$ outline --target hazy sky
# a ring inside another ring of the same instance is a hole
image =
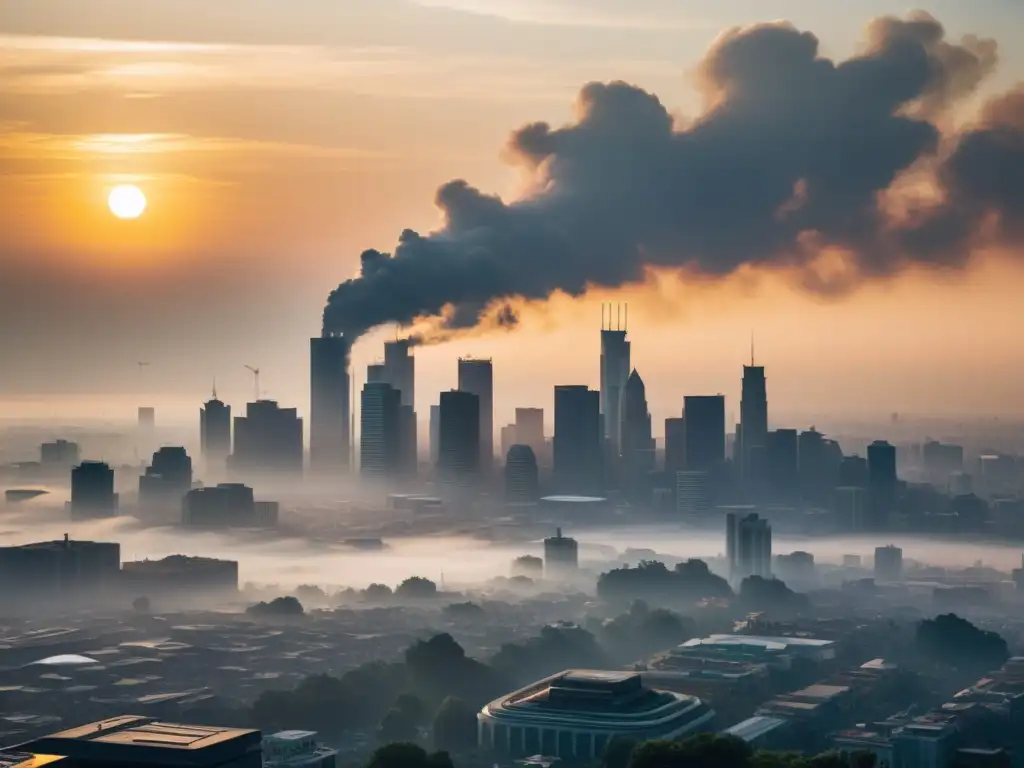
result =
[[[588,81],[622,79],[652,91],[682,116],[702,109],[691,71],[720,31],[733,26],[785,18],[819,36],[825,56],[841,59],[858,52],[864,25],[876,16],[909,10],[897,2],[800,0],[274,0],[0,0],[0,399],[9,415],[55,409],[127,416],[144,394],[158,403],[199,401],[216,375],[223,395],[239,403],[252,391],[243,364],[259,365],[268,394],[306,410],[308,337],[318,330],[326,294],[355,271],[363,248],[391,249],[404,227],[427,231],[438,225],[433,193],[445,181],[464,177],[483,190],[514,197],[519,179],[501,160],[508,133],[529,121],[567,122],[577,90]],[[756,330],[758,358],[767,365],[772,413],[805,417],[833,408],[844,413],[1024,412],[1020,296],[1024,273],[994,257],[971,273],[913,274],[835,303],[809,298],[779,279],[748,275],[711,287],[666,281],[627,293],[635,363],[645,377],[656,420],[675,414],[685,393],[736,392],[752,329]],[[453,386],[458,354],[488,354],[495,359],[499,426],[516,404],[550,407],[552,383],[597,383],[599,302],[619,297],[607,295],[530,310],[516,333],[466,339],[419,352],[418,410],[423,417],[438,390]],[[999,67],[978,95],[979,100],[1024,80],[1024,6],[1017,0],[938,0],[917,4],[942,21],[951,40],[972,33],[999,41]],[[149,211],[136,222],[117,221],[105,207],[108,189],[121,182],[137,183],[149,197]],[[379,334],[357,349],[357,372],[378,353]],[[140,375],[137,361],[153,363]]]

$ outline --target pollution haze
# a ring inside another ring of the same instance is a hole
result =
[[[382,2],[309,2],[301,13],[231,1],[202,21],[186,4],[157,0],[144,13],[127,0],[104,0],[104,14],[90,14],[69,0],[27,4],[7,1],[0,16],[1,165],[0,263],[0,409],[7,418],[131,418],[140,403],[187,424],[215,377],[224,398],[239,403],[253,392],[245,364],[262,368],[265,393],[308,413],[307,338],[326,327],[368,337],[354,352],[360,369],[395,323],[426,341],[459,340],[418,351],[418,377],[426,393],[451,387],[458,354],[494,356],[496,421],[508,421],[515,405],[551,406],[551,385],[529,374],[542,365],[560,382],[594,382],[600,303],[629,300],[631,329],[645,331],[633,357],[646,376],[681,378],[701,389],[735,394],[735,367],[756,327],[759,358],[772,364],[772,409],[807,423],[828,408],[871,417],[897,410],[950,415],[1021,414],[1016,388],[1024,363],[1014,327],[1020,233],[1021,8],[995,0],[963,5],[934,0],[913,13],[885,1],[844,9],[793,2],[598,3]],[[110,215],[106,196],[120,183],[140,188],[149,203],[143,216],[128,222]],[[651,394],[655,420],[678,413],[678,397],[659,389]]]

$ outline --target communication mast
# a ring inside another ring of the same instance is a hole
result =
[[[252,373],[254,378],[254,383],[255,401],[259,401],[261,396],[260,381],[260,369],[249,365],[243,366]]]

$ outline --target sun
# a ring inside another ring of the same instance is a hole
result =
[[[133,185],[119,185],[112,189],[108,197],[108,205],[111,212],[119,219],[136,219],[145,212],[147,205],[147,200],[141,189]]]

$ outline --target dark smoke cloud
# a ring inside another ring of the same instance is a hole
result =
[[[575,123],[559,128],[536,122],[512,134],[507,156],[533,180],[532,195],[509,204],[460,180],[442,186],[435,197],[444,219],[441,230],[426,236],[406,229],[393,255],[373,250],[363,253],[361,273],[332,292],[323,318],[327,329],[357,334],[384,323],[406,324],[430,316],[440,323],[440,336],[479,324],[514,297],[541,301],[557,291],[579,296],[590,287],[615,287],[643,279],[648,268],[676,268],[711,277],[725,276],[746,265],[790,269],[813,291],[842,294],[867,280],[893,275],[910,265],[963,266],[977,246],[1019,243],[1024,235],[1024,90],[990,103],[974,125],[956,136],[943,136],[940,127],[951,109],[973,93],[996,63],[995,42],[970,38],[950,43],[937,20],[922,13],[903,19],[887,17],[869,24],[864,53],[839,63],[819,56],[819,39],[784,22],[733,30],[718,38],[698,68],[698,84],[708,104],[701,117],[680,127],[655,95],[623,82],[587,84],[579,94]],[[939,194],[894,214],[884,199],[902,173],[925,166]],[[825,249],[839,249],[849,260],[838,274],[824,274],[817,266]],[[504,325],[515,324],[515,314],[506,312]]]

